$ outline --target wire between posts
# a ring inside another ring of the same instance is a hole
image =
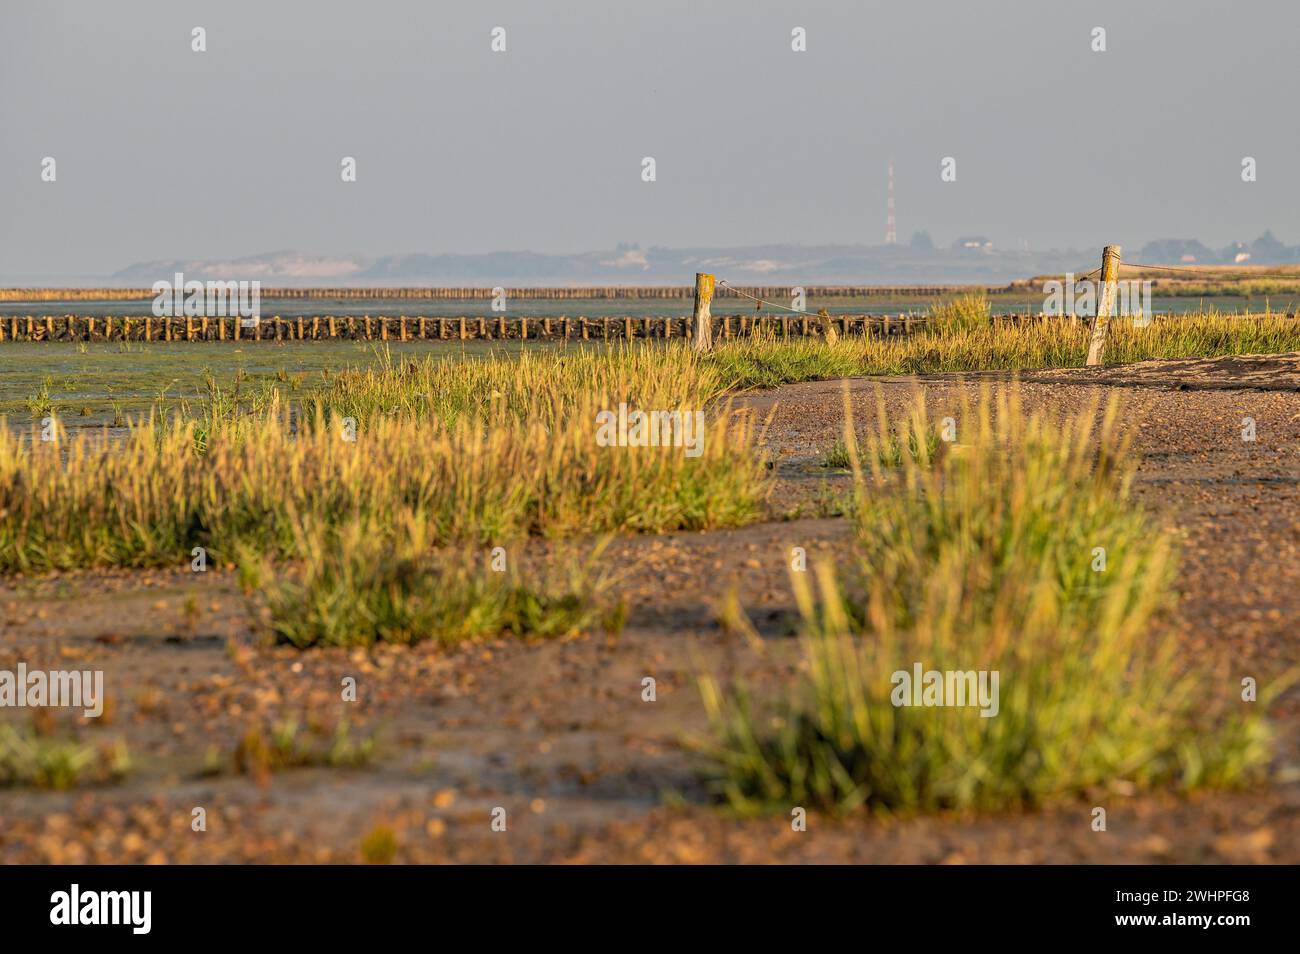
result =
[[[801,310],[753,296],[742,290],[731,285],[724,280],[718,279],[717,284],[730,290],[741,296],[756,302],[785,310],[795,314],[811,317],[826,317],[819,314],[809,312],[805,310]]]
[[[1184,266],[1180,267],[1162,266],[1144,264],[1121,261],[1119,265],[1133,268],[1137,268],[1178,272],[1208,272],[1216,270],[1214,266]]]

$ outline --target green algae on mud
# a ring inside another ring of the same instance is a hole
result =
[[[565,346],[546,343],[468,341],[463,343],[426,342],[285,341],[242,345],[226,342],[6,343],[0,353],[0,416],[9,418],[10,426],[25,427],[25,419],[54,410],[65,427],[120,426],[128,418],[206,398],[209,379],[223,389],[274,383],[289,391],[322,383],[328,375],[347,368],[364,368],[393,359],[428,357],[455,360],[466,357],[513,356],[524,350],[541,350]],[[602,343],[588,343],[589,347],[603,347]]]

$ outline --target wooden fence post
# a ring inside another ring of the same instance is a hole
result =
[[[715,288],[715,276],[707,273],[696,273],[693,313],[695,332],[694,350],[698,352],[712,351],[712,328],[710,307]]]
[[[833,325],[833,321],[826,308],[822,307],[818,311],[820,329],[822,334],[823,340],[827,343],[835,343],[839,337]]]
[[[1098,298],[1097,311],[1093,324],[1092,335],[1086,362],[1087,366],[1101,365],[1109,322],[1115,303],[1121,247],[1117,245],[1105,246],[1103,252],[1101,281],[1102,285]]]

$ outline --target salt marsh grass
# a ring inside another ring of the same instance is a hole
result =
[[[429,537],[429,524],[408,512],[394,534],[361,519],[340,526],[297,524],[299,560],[292,566],[277,566],[252,549],[240,556],[240,577],[272,639],[302,648],[313,646],[368,646],[378,642],[409,644],[432,638],[445,644],[498,634],[551,637],[574,634],[604,622],[612,629],[620,618],[617,602],[609,595],[609,574],[598,568],[599,546],[584,559],[554,560],[547,571],[524,572],[502,552],[500,570],[490,566],[487,550],[436,551]]]
[[[309,719],[304,723],[292,717],[267,724],[250,723],[232,753],[232,767],[236,774],[245,774],[264,779],[274,772],[310,766],[324,766],[332,768],[362,768],[369,764],[376,752],[377,746],[374,736],[354,737],[347,720],[340,720],[332,728]]]
[[[958,296],[950,300],[936,304],[929,311],[925,332],[930,335],[949,335],[987,329],[992,324],[990,303],[985,293],[972,293]]]
[[[115,781],[130,771],[130,758],[124,742],[106,743],[100,746],[69,739],[56,738],[35,730],[21,730],[8,725],[0,727],[0,787],[31,787],[60,790]]]
[[[352,417],[362,423],[393,417],[452,424],[463,417],[482,418],[489,415],[550,422],[570,416],[574,407],[595,397],[603,407],[616,407],[622,402],[645,408],[700,408],[724,390],[715,363],[685,347],[631,346],[604,349],[582,348],[566,352],[522,352],[516,358],[474,357],[455,362],[436,359],[394,360],[382,351],[377,362],[363,369],[350,369],[333,375],[315,395],[333,414]]]
[[[25,572],[79,567],[185,565],[195,546],[227,559],[250,547],[272,558],[300,557],[295,518],[331,528],[361,518],[380,528],[418,519],[431,543],[494,543],[528,535],[557,536],[733,526],[753,520],[761,511],[769,480],[755,452],[753,426],[721,405],[714,406],[701,456],[690,458],[674,447],[598,447],[595,416],[621,399],[652,407],[702,408],[716,391],[707,373],[692,375],[691,366],[633,351],[620,356],[394,364],[332,379],[302,402],[291,404],[273,389],[246,403],[217,388],[192,411],[136,422],[120,440],[86,432],[54,443],[0,426],[0,570]]]
[[[955,304],[950,330],[903,337],[788,341],[765,338],[722,342],[715,354],[699,356],[684,345],[549,350],[515,355],[411,360],[378,353],[370,366],[325,374],[316,385],[237,378],[227,387],[209,377],[196,398],[130,421],[126,434],[112,441],[83,427],[75,437],[48,444],[7,425],[0,429],[0,571],[35,571],[90,566],[180,566],[199,545],[227,558],[248,545],[276,558],[297,556],[288,512],[312,515],[329,526],[360,517],[382,522],[409,511],[428,524],[432,541],[481,543],[519,536],[709,528],[740,525],[761,516],[769,482],[756,452],[754,427],[726,410],[727,392],[818,377],[1078,366],[1086,350],[1087,328],[1063,322],[1008,326],[982,324],[978,301]],[[1112,360],[1300,350],[1300,323],[1282,316],[1207,316],[1160,319],[1144,329],[1116,322],[1107,354]],[[594,439],[596,414],[624,402],[643,409],[712,409],[703,456],[690,460],[668,448],[598,447]],[[31,403],[47,409],[48,391]],[[356,441],[342,438],[349,421]]]
[[[862,449],[845,429],[857,489],[851,518],[858,543],[854,565],[841,571],[827,564],[793,577],[801,619],[805,678],[787,703],[759,708],[741,685],[723,685],[707,675],[699,683],[715,732],[704,744],[710,779],[729,804],[744,812],[799,805],[844,813],[864,806],[882,813],[961,809],[1004,810],[1108,789],[1234,786],[1258,777],[1269,757],[1268,731],[1258,706],[1243,706],[1226,674],[1187,664],[1158,620],[1170,603],[1176,556],[1170,541],[1129,496],[1134,462],[1116,427],[1116,405],[1088,408],[1063,422],[1024,412],[1014,390],[965,408],[961,416],[970,444],[932,461],[924,406],[918,403],[907,423],[917,452],[900,456],[901,473],[890,473],[881,463],[888,427]],[[913,707],[896,704],[894,674],[920,664],[930,671],[1000,673],[1001,704],[992,718],[971,707]]]
[[[601,448],[594,441],[595,401],[586,400],[561,424],[508,416],[460,418],[453,425],[377,417],[351,441],[317,408],[306,425],[276,414],[244,419],[201,436],[194,421],[151,422],[133,427],[123,440],[110,442],[83,433],[58,445],[0,430],[0,569],[24,572],[94,566],[159,566],[188,564],[192,547],[204,547],[226,559],[249,545],[275,557],[298,557],[292,514],[309,514],[326,526],[366,517],[381,527],[409,514],[426,524],[430,541],[490,543],[528,535],[557,536],[614,531],[654,531],[732,526],[751,520],[760,512],[768,478],[753,451],[752,426],[725,413],[712,423],[701,457],[692,459],[671,448]]]
[[[976,321],[978,309],[970,304],[958,307],[942,326],[945,332],[886,337],[841,337],[831,344],[817,339],[750,339],[729,341],[720,347],[710,363],[721,384],[727,388],[771,387],[797,381],[855,376],[1081,367],[1087,354],[1089,331],[1085,322],[1047,321],[1024,324],[989,324]],[[1118,364],[1156,358],[1210,357],[1233,354],[1279,353],[1300,350],[1300,321],[1279,314],[1237,315],[1210,314],[1159,318],[1143,328],[1124,321],[1112,322],[1105,354],[1107,363]]]

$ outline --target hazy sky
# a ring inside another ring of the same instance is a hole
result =
[[[98,274],[157,257],[226,258],[279,249],[330,254],[592,250],[624,241],[671,246],[880,242],[884,236],[886,160],[895,157],[899,241],[924,228],[943,245],[961,234],[986,233],[1003,245],[1089,248],[1177,236],[1219,245],[1272,228],[1285,243],[1300,242],[1300,77],[1295,56],[1300,10],[1297,0],[948,0],[897,2],[446,0],[120,0],[4,0],[0,13],[0,275]],[[340,182],[341,157],[357,157],[358,182]],[[1258,182],[1241,182],[1242,156],[1257,158]],[[942,157],[957,158],[957,182],[940,182]],[[490,52],[490,30],[507,29],[507,53]],[[1094,26],[1107,28],[1107,53],[1089,49]],[[657,182],[640,181],[643,156],[656,158]],[[791,52],[791,29],[807,30],[807,53]],[[194,26],[207,30],[207,53],[190,51]],[[39,178],[45,155],[57,160],[57,183]]]

